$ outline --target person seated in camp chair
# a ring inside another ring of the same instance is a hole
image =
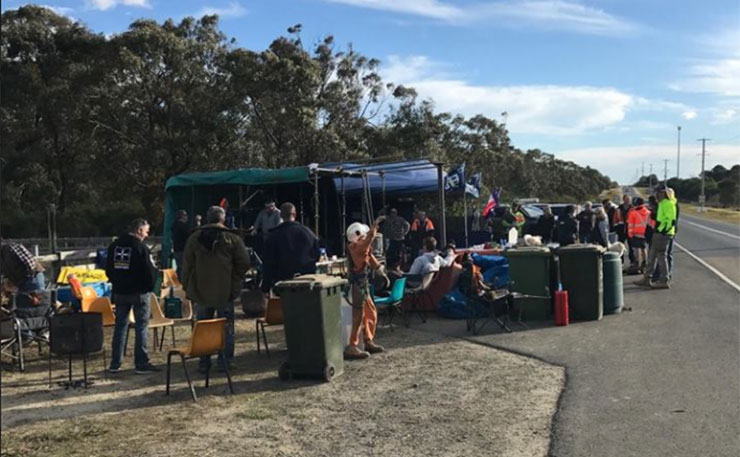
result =
[[[438,271],[442,267],[449,266],[448,260],[439,256],[436,250],[437,243],[435,238],[431,237],[424,238],[424,252],[415,259],[409,271],[409,275],[419,275],[423,276],[429,273]]]
[[[369,290],[369,276],[370,270],[378,270],[382,267],[372,253],[372,243],[378,231],[379,224],[385,220],[385,216],[381,216],[376,219],[372,228],[357,222],[350,225],[347,230],[348,248],[351,262],[350,277],[352,314],[352,325],[349,344],[343,353],[346,359],[365,359],[372,353],[378,353],[384,350],[382,346],[376,344],[374,340],[377,321],[377,312]],[[359,349],[359,341],[362,332],[364,339],[364,350]]]

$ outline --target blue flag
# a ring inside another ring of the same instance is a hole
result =
[[[464,177],[465,166],[465,162],[464,162],[448,172],[445,178],[445,191],[452,191],[462,189],[464,185],[463,177]]]
[[[465,188],[465,192],[475,198],[479,198],[480,194],[480,190],[482,175],[480,172],[475,174],[467,181]]]

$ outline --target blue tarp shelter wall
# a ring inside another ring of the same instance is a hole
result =
[[[365,189],[372,195],[395,196],[433,192],[438,192],[442,208],[444,208],[444,194],[441,190],[441,164],[435,164],[423,159],[399,162],[375,164],[343,163],[335,163],[278,169],[266,169],[252,168],[213,172],[191,173],[174,176],[167,180],[165,188],[165,211],[162,250],[162,265],[169,265],[169,254],[171,250],[171,228],[175,220],[175,212],[181,208],[190,209],[193,213],[197,207],[203,209],[218,202],[222,196],[238,194],[241,199],[242,186],[261,187],[293,185],[304,186],[312,185],[318,194],[320,177],[329,177],[337,196],[343,191],[348,196],[362,196]],[[442,216],[442,239],[446,238],[446,230]],[[366,188],[363,183],[362,175],[366,176]],[[324,192],[329,191],[329,187],[321,186]],[[318,207],[315,212],[316,222],[318,219]]]

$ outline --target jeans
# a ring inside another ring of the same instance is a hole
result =
[[[173,254],[176,264],[176,273],[178,278],[182,283],[182,274],[181,276],[184,253],[183,251],[175,251]]]
[[[150,315],[149,293],[146,294],[114,294],[113,298],[116,306],[115,311],[115,325],[112,343],[112,352],[110,368],[115,369],[120,368],[122,359],[128,326],[128,317],[131,309],[133,308],[135,323],[135,368],[143,368],[149,365],[149,360],[147,346],[147,339],[148,323]]]
[[[666,252],[668,273],[668,279],[672,279],[673,269],[673,255],[674,239],[670,237],[668,244]],[[656,280],[660,277],[660,272],[659,268],[656,268],[652,276],[653,279]]]
[[[218,318],[226,318],[226,329],[224,354],[228,363],[234,359],[234,302],[229,302],[221,307],[216,307],[199,304],[196,304],[197,312],[197,320],[213,319],[215,313]],[[202,356],[199,362],[199,369],[204,370],[211,365],[210,356]],[[220,367],[224,367],[224,361],[219,354],[218,363]]]
[[[45,277],[43,272],[38,272],[32,277],[28,279],[22,283],[18,286],[18,292],[21,293],[33,292],[45,289]]]
[[[668,281],[668,273],[667,251],[668,245],[672,237],[661,233],[656,232],[653,236],[649,249],[648,260],[645,270],[645,279],[656,279],[661,282]],[[652,274],[656,272],[657,276]]]
[[[590,241],[590,233],[579,233],[579,239],[580,243],[589,243]]]

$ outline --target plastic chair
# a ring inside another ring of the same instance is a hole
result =
[[[226,318],[219,318],[217,319],[201,320],[196,322],[193,331],[188,347],[175,348],[169,351],[167,359],[166,386],[166,395],[169,395],[170,391],[171,357],[179,354],[193,400],[197,401],[196,392],[189,375],[185,360],[203,356],[220,355],[225,358],[223,352],[225,346]],[[224,364],[224,368],[226,375],[230,392],[234,394],[231,378],[228,369],[228,364]],[[209,387],[209,382],[210,364],[206,370],[205,379],[205,387]]]
[[[266,337],[265,326],[284,325],[281,303],[279,298],[269,298],[267,304],[264,317],[256,319],[256,329],[258,353],[259,355],[261,350],[260,345],[260,330],[261,328],[262,337],[268,358],[270,356],[269,349]]]
[[[162,289],[167,288],[171,286],[178,288],[182,288],[183,286],[175,270],[171,268],[162,269],[163,279],[161,287]]]
[[[194,323],[193,303],[187,298],[186,293],[182,288],[174,287],[174,296],[178,298],[182,301],[182,318],[169,318],[176,323],[185,322],[189,322],[192,330]],[[160,297],[162,300],[169,296],[171,288],[161,288]]]
[[[395,311],[402,313],[400,305],[403,299],[407,278],[399,278],[394,283],[389,296],[387,297],[381,297],[373,296],[373,300],[377,309],[380,310],[386,310],[388,318],[387,323],[393,332],[393,327],[392,323],[393,313]]]
[[[159,341],[159,349],[161,352],[166,331],[165,327],[171,327],[173,348],[176,344],[176,341],[173,320],[165,317],[160,306],[159,301],[153,293],[149,293],[150,307],[150,319],[148,324],[148,328],[153,330],[155,345],[155,350],[157,345],[157,341]],[[135,319],[133,311],[129,315],[129,324],[127,330],[126,341],[124,347],[124,355],[125,355],[130,332],[133,325],[135,325]],[[158,329],[162,329],[161,339],[159,338]]]
[[[81,300],[80,300],[83,311],[87,308],[89,308],[90,303],[95,299],[99,298],[97,293],[95,289],[91,287],[87,286],[83,286],[81,289]]]
[[[98,297],[91,301],[83,302],[82,312],[96,312],[102,314],[103,327],[111,327],[115,325],[115,315],[113,307],[109,297]]]

